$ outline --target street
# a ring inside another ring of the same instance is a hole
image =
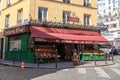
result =
[[[7,66],[1,65],[0,66],[0,80],[119,80],[120,76],[120,65],[119,60],[120,62],[120,58],[119,56],[115,56],[116,64],[109,66],[98,67],[94,67],[78,68],[79,67],[74,68],[58,69],[41,69],[29,68],[25,68],[25,70],[21,70],[20,67]]]

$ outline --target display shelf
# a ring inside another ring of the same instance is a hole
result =
[[[100,61],[104,60],[104,54],[83,54],[82,57],[82,61],[91,61],[95,59],[97,60]],[[96,57],[97,58],[95,58],[95,57]]]
[[[54,57],[55,59],[55,47],[47,45],[38,45],[36,49],[35,50],[35,54],[36,62],[43,63],[50,63],[55,61]]]

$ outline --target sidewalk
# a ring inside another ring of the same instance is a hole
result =
[[[55,63],[41,64],[40,63],[38,67],[38,64],[34,63],[24,63],[25,68],[44,68],[42,69],[47,68],[55,69],[56,67],[59,68],[73,68],[77,67],[81,68],[86,67],[94,67],[107,66],[115,64],[113,61],[106,61],[106,64],[105,61],[96,61],[96,65],[95,66],[95,61],[81,61],[80,65],[78,66],[74,66],[72,62],[58,62],[57,64]],[[21,62],[17,62],[16,60],[13,64],[13,61],[4,60],[0,59],[0,64],[6,65],[9,66],[13,66],[20,67],[21,66]]]

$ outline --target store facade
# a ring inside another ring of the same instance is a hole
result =
[[[38,61],[41,63],[48,63],[55,62],[55,58],[57,57],[60,61],[71,61],[74,53],[80,54],[81,53],[84,55],[80,57],[83,60],[89,60],[85,58],[87,54],[87,57],[94,53],[99,54],[103,54],[103,52],[94,48],[94,45],[99,44],[104,44],[108,43],[108,41],[100,35],[101,34],[97,31],[80,30],[74,29],[65,28],[53,27],[47,27],[43,25],[41,26],[32,25],[30,26],[22,26],[14,28],[8,29],[7,28],[4,32],[5,37],[6,35],[5,47],[6,45],[5,52],[5,58],[9,60],[13,60],[14,59],[18,61],[32,62],[36,62]]]
[[[28,46],[29,34],[29,30],[28,26],[21,26],[19,27],[18,27],[7,29],[4,31],[5,41],[5,59],[9,60],[22,61],[30,62],[34,62],[34,57],[32,56],[34,56],[32,52],[29,51]]]

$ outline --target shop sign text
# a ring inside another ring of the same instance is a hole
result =
[[[29,27],[22,26],[24,27],[19,27],[15,28],[7,29],[4,31],[4,35],[7,36],[18,34],[24,33],[29,31],[28,28]]]
[[[79,18],[75,17],[68,17],[68,21],[75,22],[79,22]]]

